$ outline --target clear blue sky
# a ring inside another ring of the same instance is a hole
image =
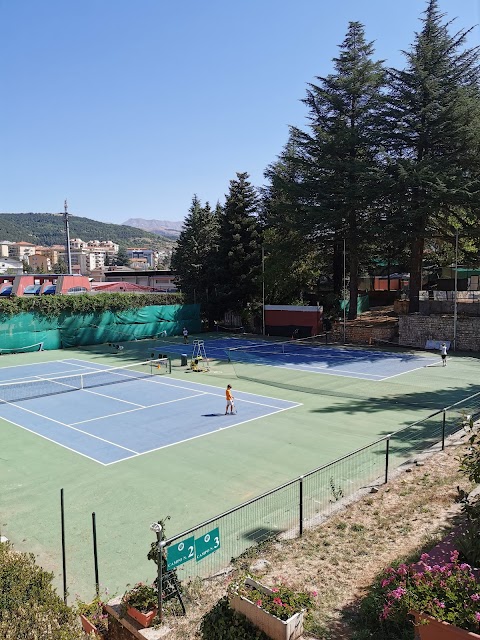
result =
[[[350,20],[364,23],[368,40],[375,41],[376,55],[392,67],[404,64],[399,50],[409,48],[426,3],[422,0],[183,0],[0,0],[0,212],[61,212],[66,197],[72,214],[120,224],[130,217],[182,220],[195,192],[203,202],[222,200],[236,171],[247,171],[256,187],[262,185],[264,168],[276,158],[288,138],[288,125],[304,126],[306,112],[302,103],[307,83],[329,72]],[[480,22],[480,0],[440,0],[440,8],[456,19],[456,28],[475,26]],[[480,43],[478,26],[468,40],[471,47]]]

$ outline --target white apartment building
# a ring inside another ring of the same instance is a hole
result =
[[[78,267],[79,272],[83,274],[89,273],[96,268],[96,255],[88,251],[71,251],[71,256],[72,268],[76,271],[78,270],[73,267]]]
[[[0,257],[4,258],[8,258],[9,254],[9,246],[13,243],[9,241],[0,241]]]
[[[8,247],[9,253],[9,257],[15,260],[22,261],[35,253],[36,247],[34,244],[22,241],[17,243],[11,243]]]

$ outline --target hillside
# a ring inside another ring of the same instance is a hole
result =
[[[7,240],[15,242],[25,241],[40,245],[50,246],[54,244],[65,244],[65,236],[63,218],[62,214],[36,213],[1,213],[0,218],[0,241]],[[104,223],[86,218],[69,215],[70,238],[80,238],[85,241],[96,240],[110,240],[124,247],[131,246],[142,246],[162,250],[170,249],[175,244],[173,240],[132,226]]]
[[[127,220],[124,224],[131,226],[157,234],[169,237],[174,239],[178,238],[183,225],[183,221],[171,221],[151,219],[132,218]]]

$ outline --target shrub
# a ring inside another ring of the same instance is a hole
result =
[[[52,586],[53,574],[45,571],[36,565],[34,555],[14,552],[10,544],[0,543],[0,637],[5,640],[80,640],[84,638],[74,611],[65,604]]]
[[[157,590],[153,585],[149,585],[142,582],[139,582],[131,589],[125,592],[124,596],[122,598],[122,604],[125,609],[127,606],[133,607],[143,613],[147,613],[157,608],[158,600],[158,595]]]
[[[228,597],[223,597],[208,613],[203,616],[200,627],[201,638],[204,640],[269,640],[267,636],[253,625],[242,615],[237,613],[229,605]]]

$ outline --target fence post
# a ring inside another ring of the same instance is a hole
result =
[[[389,461],[389,456],[390,440],[390,436],[386,438],[385,467],[385,484],[388,483],[388,479]]]
[[[67,604],[67,589],[66,566],[66,557],[65,534],[65,528],[64,505],[64,489],[62,488],[60,493],[61,501],[61,533],[62,555],[63,584],[63,596],[65,604]]]
[[[444,407],[443,411],[442,422],[442,452],[445,448],[445,439],[446,419],[446,410]]]
[[[301,537],[303,534],[303,476],[300,476],[299,479],[299,536]]]
[[[94,561],[95,581],[96,595],[99,596],[99,579],[98,560],[97,545],[96,524],[96,520],[95,511],[92,514],[92,523],[93,543]]]

